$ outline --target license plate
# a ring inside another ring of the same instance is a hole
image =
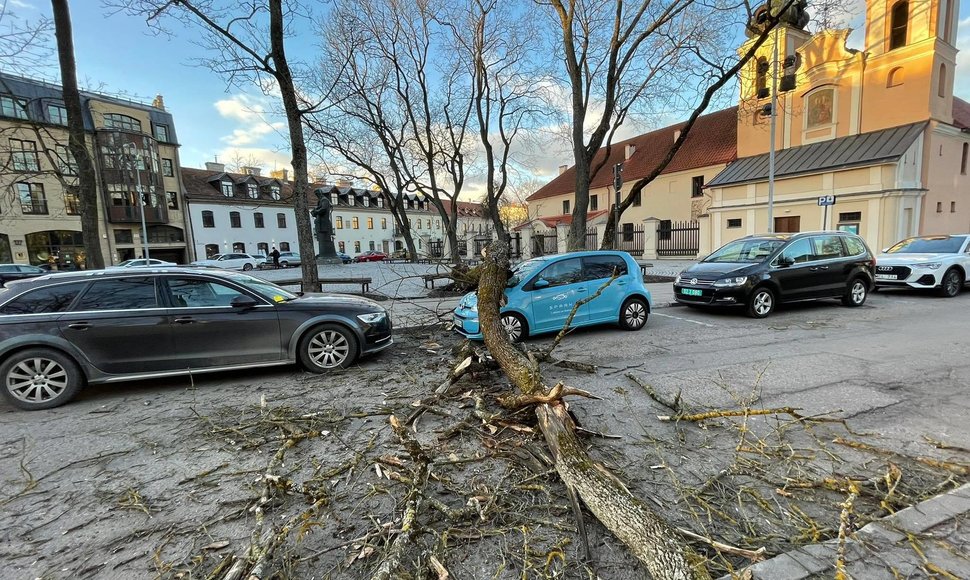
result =
[[[680,292],[684,295],[693,296],[702,296],[703,294],[702,290],[686,288],[682,288]]]
[[[874,277],[878,280],[897,280],[898,276],[897,275],[889,274],[879,274],[877,273]]]

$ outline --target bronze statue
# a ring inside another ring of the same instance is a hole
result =
[[[318,200],[316,207],[310,213],[314,216],[319,250],[317,257],[317,263],[343,263],[337,258],[334,243],[334,229],[332,223],[332,205],[327,188],[318,188],[313,191]]]

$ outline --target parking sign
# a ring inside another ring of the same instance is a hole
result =
[[[828,206],[835,205],[836,201],[836,197],[833,195],[828,195],[824,196],[818,196],[818,206]]]

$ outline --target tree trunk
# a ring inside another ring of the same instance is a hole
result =
[[[567,487],[576,492],[594,515],[643,562],[654,580],[698,580],[710,578],[701,559],[688,545],[683,543],[674,528],[642,501],[630,494],[625,486],[601,464],[592,460],[576,436],[574,424],[568,415],[565,403],[561,399],[535,407],[539,423],[554,458],[556,470]],[[509,342],[499,319],[499,302],[504,292],[508,268],[508,246],[503,240],[490,245],[482,269],[478,292],[479,316],[486,346],[514,385],[527,395],[543,395],[548,392],[535,359],[524,354]]]
[[[294,175],[294,206],[299,248],[302,256],[315,256],[317,252],[313,240],[308,201],[310,191],[308,171],[307,151],[302,122],[302,114],[284,48],[284,26],[282,10],[282,0],[269,0],[271,54],[275,67],[275,76],[280,90],[288,125]],[[308,259],[301,260],[302,288],[317,292],[321,289],[316,261]]]
[[[449,255],[450,261],[454,264],[459,264],[461,261],[461,257],[458,250],[457,223],[457,199],[454,203],[456,220],[446,224],[446,236],[450,250]]]
[[[572,221],[568,232],[567,251],[580,251],[585,249],[586,219],[589,201],[590,169],[590,164],[584,152],[575,156],[576,186],[573,202]]]
[[[63,98],[67,114],[69,137],[69,149],[78,167],[78,184],[77,195],[79,200],[82,237],[85,249],[85,264],[87,269],[102,269],[106,265],[102,252],[97,201],[97,179],[92,157],[87,146],[83,121],[82,106],[77,82],[70,11],[67,0],[52,0],[52,8],[55,25],[58,54],[61,76]]]

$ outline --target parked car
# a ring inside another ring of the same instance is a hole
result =
[[[788,234],[774,234],[750,236],[730,242],[677,276],[674,283],[674,293],[676,301],[691,306],[744,306],[749,316],[764,319],[774,311],[778,303],[839,297],[846,306],[857,307],[864,303],[874,283],[875,260],[872,253],[859,235],[832,231]]]
[[[190,264],[194,266],[202,266],[226,269],[249,271],[259,266],[259,261],[251,255],[242,253],[232,253],[230,254],[217,254],[208,259],[195,261]]]
[[[268,261],[272,264],[272,260],[265,254],[261,253],[250,254],[256,261],[257,267],[263,267]]]
[[[959,294],[967,282],[967,275],[970,270],[970,235],[939,235],[915,237],[902,240],[886,250],[876,258],[875,280],[877,287],[905,287],[935,289],[943,297],[953,297]]]
[[[0,264],[0,288],[10,281],[36,277],[44,275],[49,271],[36,266],[20,264]]]
[[[116,265],[106,266],[106,269],[116,269],[139,268],[150,267],[173,266],[178,265],[174,262],[172,262],[155,259],[128,259]]]
[[[382,252],[376,251],[371,250],[358,255],[352,259],[355,262],[364,262],[383,261],[388,259],[388,255]]]
[[[226,370],[298,363],[312,372],[323,372],[353,364],[361,356],[381,351],[392,344],[392,326],[387,311],[377,303],[360,297],[309,293],[299,296],[263,280],[235,272],[179,268],[151,270],[107,270],[50,274],[18,283],[0,293],[0,390],[7,401],[19,408],[31,410],[58,406],[72,399],[83,385]]]
[[[301,260],[299,252],[285,251],[287,252],[280,252],[279,261],[280,267],[283,268],[292,267],[301,265]],[[271,256],[266,262],[261,262],[258,267],[261,268],[274,268],[274,262]]]
[[[337,255],[341,260],[343,264],[347,264],[352,262],[352,258],[347,254],[343,252],[336,252]]]
[[[577,327],[606,323],[618,324],[626,330],[639,330],[646,324],[652,305],[650,293],[643,284],[640,268],[628,253],[613,251],[591,251],[536,258],[523,262],[513,268],[505,293],[507,301],[500,311],[501,321],[511,340],[516,341],[539,334],[561,330],[574,306],[580,300],[596,293],[616,271],[620,274],[598,297],[580,306],[569,327]],[[470,339],[479,340],[483,338],[479,323],[476,293],[469,293],[463,297],[453,314],[455,330]]]

